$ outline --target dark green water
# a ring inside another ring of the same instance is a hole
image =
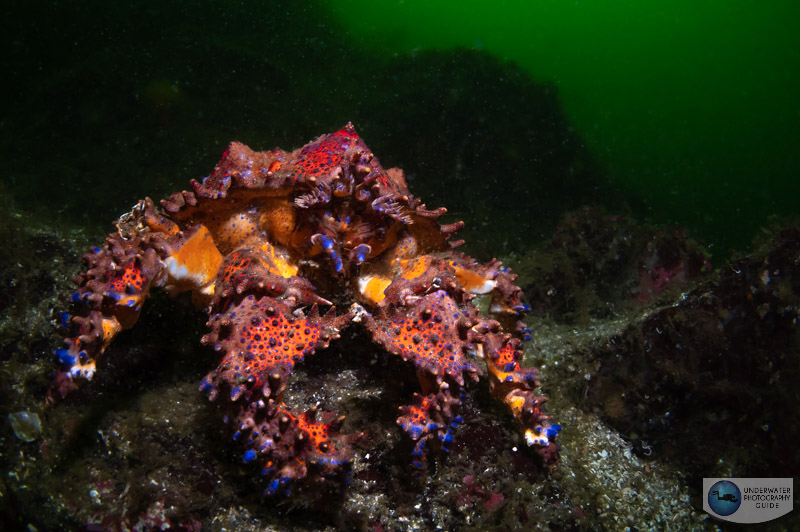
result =
[[[797,27],[800,5],[793,1],[716,0],[701,2],[681,0],[666,2],[623,0],[609,2],[504,0],[490,3],[474,0],[381,2],[346,0],[333,3],[333,11],[352,40],[376,55],[409,54],[428,49],[476,48],[520,65],[534,80],[555,83],[565,110],[613,180],[642,199],[654,220],[687,225],[710,240],[730,247],[744,245],[768,215],[797,213],[800,184],[800,37]]]
[[[145,194],[158,198],[187,186],[188,179],[207,175],[230,140],[240,140],[260,149],[276,146],[294,148],[351,120],[384,164],[402,166],[412,178],[412,191],[433,205],[445,205],[471,229],[484,227],[507,237],[491,255],[524,248],[547,237],[564,211],[589,203],[606,204],[613,213],[627,208],[636,218],[685,226],[721,259],[732,249],[744,250],[771,215],[795,215],[800,184],[800,32],[795,32],[800,4],[789,0],[688,2],[410,1],[175,3],[158,7],[88,1],[77,4],[17,3],[5,13],[15,23],[3,34],[7,78],[0,104],[1,195],[7,205],[105,232],[111,222]]]

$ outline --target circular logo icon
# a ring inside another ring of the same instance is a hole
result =
[[[741,504],[741,492],[736,484],[727,480],[722,480],[715,483],[710,489],[708,493],[708,502],[711,509],[717,514],[721,516],[727,516],[732,514],[738,510]]]

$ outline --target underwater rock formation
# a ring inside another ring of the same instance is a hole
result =
[[[795,443],[800,437],[797,382],[800,377],[800,361],[797,355],[797,325],[800,313],[800,230],[788,226],[777,232],[759,252],[730,262],[717,275],[700,284],[671,305],[652,312],[640,323],[633,324],[620,334],[610,338],[590,356],[599,369],[593,374],[587,394],[587,404],[599,407],[610,424],[624,434],[634,434],[640,444],[636,446],[648,456],[675,459],[695,478],[727,475],[734,470],[736,476],[787,476],[800,474],[800,455]]]
[[[640,224],[628,216],[608,213],[603,208],[587,206],[564,215],[549,240],[518,260],[517,273],[521,276],[518,280],[531,304],[530,315],[550,318],[558,322],[583,324],[592,318],[607,318],[630,308],[639,308],[657,301],[661,297],[669,298],[674,292],[709,274],[712,270],[708,252],[682,229],[657,227]]]

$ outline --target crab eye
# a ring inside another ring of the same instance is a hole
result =
[[[442,280],[438,277],[434,277],[431,283],[431,285],[435,288],[440,288]]]

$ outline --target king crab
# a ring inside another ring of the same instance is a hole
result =
[[[324,423],[316,419],[316,409],[294,413],[282,400],[295,364],[336,339],[350,323],[360,322],[377,345],[415,365],[421,389],[410,404],[401,407],[397,422],[415,443],[413,454],[417,466],[452,440],[465,379],[479,380],[478,358],[484,360],[492,396],[505,403],[523,430],[526,442],[552,467],[557,461],[556,435],[559,429],[541,409],[546,399],[535,394],[537,370],[521,366],[522,343],[529,334],[521,320],[527,309],[513,275],[495,260],[483,265],[453,250],[461,243],[449,239],[463,222],[439,225],[444,208],[429,210],[410,194],[401,169],[384,169],[349,123],[337,132],[322,136],[298,150],[254,152],[241,143],[231,143],[211,175],[161,202],[160,208],[148,197],[121,218],[103,246],[84,256],[88,268],[75,278],[79,288],[72,298],[76,312],[66,320],[76,332],[57,353],[62,368],[49,394],[52,401],[60,399],[79,381],[93,378],[97,361],[120,330],[132,328],[152,287],[174,294],[190,291],[196,304],[207,310],[209,332],[201,340],[221,353],[220,365],[206,376],[199,387],[213,400],[223,397],[238,440],[244,444],[243,462],[257,462],[268,481],[267,494],[307,489],[338,476],[348,476],[353,456],[346,438],[338,433],[343,417]],[[478,296],[489,304],[482,314],[473,302]]]

